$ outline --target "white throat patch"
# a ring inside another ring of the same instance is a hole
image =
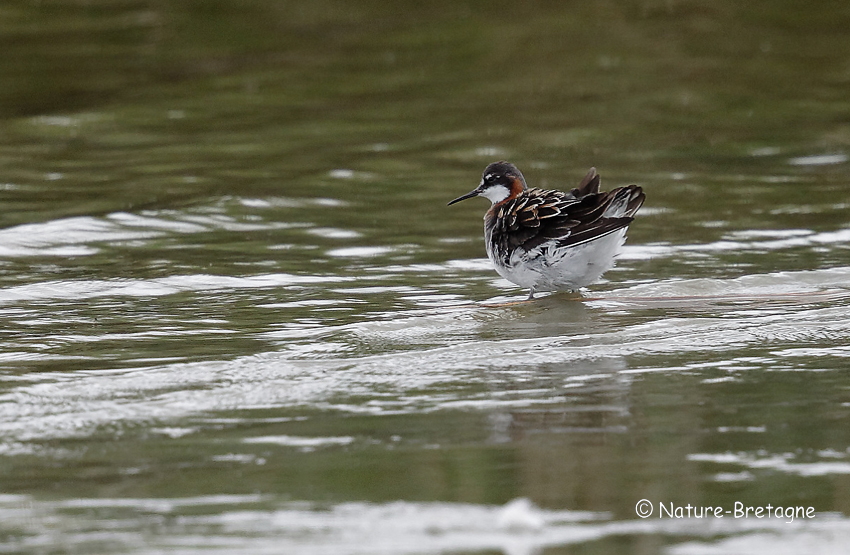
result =
[[[505,199],[509,196],[510,192],[508,188],[502,185],[497,185],[490,187],[480,194],[490,200],[492,204],[498,203]]]

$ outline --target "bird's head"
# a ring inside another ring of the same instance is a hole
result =
[[[484,171],[478,187],[468,193],[457,198],[447,204],[450,205],[475,196],[484,196],[494,204],[519,195],[528,188],[523,176],[516,166],[506,161],[499,161],[488,165]]]

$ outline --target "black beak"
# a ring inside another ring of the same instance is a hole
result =
[[[449,202],[446,206],[449,206],[456,203],[470,198],[475,197],[481,194],[481,190],[480,187],[470,192],[455,199]]]

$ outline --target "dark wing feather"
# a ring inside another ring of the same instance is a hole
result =
[[[553,190],[529,189],[516,198],[509,200],[499,207],[495,216],[487,225],[492,227],[493,241],[499,256],[507,260],[518,246],[529,251],[543,244],[555,240],[559,246],[567,247],[581,244],[601,237],[627,226],[633,221],[633,217],[644,201],[644,195],[640,187],[632,185],[615,189],[609,192],[598,192],[600,179],[595,169],[591,169],[578,188],[568,193]]]
[[[577,245],[600,238],[627,226],[634,220],[634,215],[643,203],[645,196],[641,188],[635,185],[624,186],[608,192],[599,192],[582,197],[581,201],[572,216],[580,223],[570,229],[571,233],[558,241],[558,245],[564,247]]]
[[[596,168],[592,166],[577,188],[572,191],[575,196],[580,198],[590,194],[598,193],[601,183],[601,179],[597,172]]]

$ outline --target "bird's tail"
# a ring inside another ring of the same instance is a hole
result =
[[[630,185],[615,190],[611,192],[612,200],[606,208],[603,214],[603,218],[611,218],[632,217],[642,205],[645,199],[645,195],[640,187],[636,185]]]

